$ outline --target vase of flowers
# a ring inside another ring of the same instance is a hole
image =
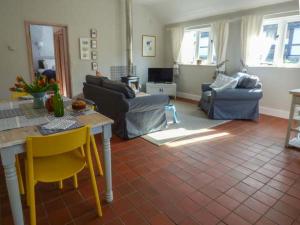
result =
[[[12,91],[21,92],[26,92],[33,96],[33,108],[38,109],[43,108],[44,106],[45,95],[47,91],[51,90],[53,85],[48,82],[46,77],[41,75],[38,75],[35,80],[34,79],[32,83],[27,83],[23,78],[22,76],[17,76],[15,86],[9,89]]]

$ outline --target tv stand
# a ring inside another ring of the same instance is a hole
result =
[[[174,97],[176,100],[176,93],[177,87],[176,83],[161,83],[147,82],[146,85],[146,92],[149,94],[163,94]]]

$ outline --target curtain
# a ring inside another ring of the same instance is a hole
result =
[[[263,16],[257,15],[248,15],[250,16],[246,16],[242,17],[241,30],[241,56],[243,61],[245,65],[257,65],[259,62],[260,54],[259,49],[257,46],[259,43],[259,37],[263,21]]]
[[[174,27],[170,28],[171,36],[172,51],[173,59],[174,64],[177,64],[179,60],[179,58],[181,47],[182,42],[184,34],[184,30],[182,26],[176,26],[178,27]]]
[[[184,35],[184,30],[182,26],[176,26],[178,27],[174,27],[170,28],[171,38],[172,51],[173,61],[174,76],[177,77],[179,76],[179,67],[178,62],[180,61],[179,56],[180,58],[180,53],[183,39]]]
[[[228,41],[229,29],[229,22],[227,21],[221,21],[213,23],[211,27],[212,27],[213,41],[217,58],[217,65],[225,61],[226,59],[226,54]],[[225,63],[219,68],[217,68],[221,71],[225,71]]]

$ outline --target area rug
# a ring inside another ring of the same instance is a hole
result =
[[[177,124],[173,123],[173,116],[171,112],[167,112],[168,126],[164,130],[152,133],[142,136],[146,140],[158,146],[164,145],[187,137],[192,135],[199,134],[206,132],[210,129],[230,121],[222,120],[210,120],[207,116],[197,105],[180,101],[173,101],[172,104],[175,104],[177,112],[180,123]]]

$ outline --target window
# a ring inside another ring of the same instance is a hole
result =
[[[260,61],[262,65],[285,66],[300,66],[300,16],[291,16],[282,18],[265,20],[262,28],[261,41],[261,48]]]
[[[181,62],[184,64],[197,64],[197,60],[201,60],[201,64],[211,64],[215,63],[216,59],[212,42],[212,36],[211,29],[212,28],[208,27],[207,28],[195,29],[189,29],[185,31],[182,45],[181,50]]]

